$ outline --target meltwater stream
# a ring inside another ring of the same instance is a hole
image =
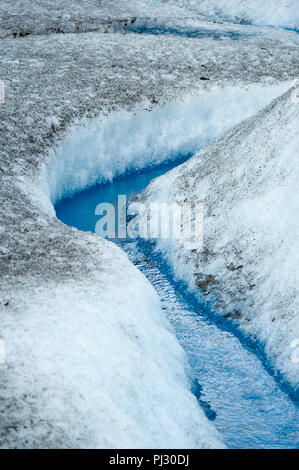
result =
[[[256,355],[231,332],[222,328],[213,321],[207,306],[192,302],[181,287],[155,258],[149,249],[145,249],[136,241],[120,241],[121,248],[126,251],[130,259],[148,278],[160,296],[162,307],[188,357],[194,379],[192,390],[206,414],[214,423],[222,435],[228,447],[233,448],[298,448],[299,441],[298,428],[299,412],[294,402],[281,388]],[[76,194],[72,197],[63,199],[55,206],[57,217],[62,221],[81,230],[94,232],[96,223],[99,217],[95,215],[95,207],[102,202],[116,203],[119,194],[126,194],[128,198],[140,192],[153,179],[186,160],[188,156],[183,156],[170,163],[118,178],[112,183],[101,184]]]

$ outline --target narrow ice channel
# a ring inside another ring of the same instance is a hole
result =
[[[194,150],[218,137],[230,127],[253,113],[283,91],[283,87],[265,91],[257,88],[249,90],[218,90],[190,102],[146,113],[123,114],[104,121],[96,121],[92,127],[75,130],[53,156],[51,171],[49,173],[49,190],[58,218],[63,222],[84,231],[94,231],[96,222],[95,207],[102,202],[115,202],[119,194],[126,194],[128,198],[140,192],[153,179],[186,160]],[[160,296],[162,307],[188,357],[193,377],[193,391],[209,419],[213,421],[230,448],[298,448],[298,409],[288,394],[283,391],[256,354],[230,331],[218,325],[211,315],[207,306],[196,304],[174,280],[161,260],[156,260],[150,249],[135,241],[121,241],[121,248],[126,251],[131,261],[146,275]]]

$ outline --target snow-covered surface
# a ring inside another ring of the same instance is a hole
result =
[[[178,278],[184,279],[194,291],[214,304],[215,311],[238,322],[242,330],[252,335],[265,345],[265,351],[274,366],[294,388],[298,387],[299,375],[298,362],[292,359],[294,352],[294,341],[299,337],[299,324],[298,313],[299,305],[298,286],[299,278],[298,239],[299,235],[298,212],[298,186],[299,170],[298,161],[299,139],[298,135],[299,117],[298,104],[291,101],[291,92],[287,92],[253,118],[243,122],[218,141],[202,150],[187,162],[152,182],[142,196],[148,202],[202,202],[204,206],[204,244],[201,250],[185,251],[182,240],[171,241],[160,240],[157,247],[164,253]]]
[[[219,21],[223,20],[235,22],[246,22],[258,25],[266,25],[278,27],[283,27],[295,29],[299,29],[299,4],[298,0],[235,0],[155,0],[164,4],[179,7],[190,14],[200,14]]]
[[[104,117],[113,111],[151,110],[164,103],[196,95],[215,86],[275,85],[297,77],[298,53],[291,33],[280,34],[279,38],[256,36],[248,42],[184,38],[102,33],[46,35],[48,20],[44,22],[46,12],[50,22],[62,21],[54,12],[55,6],[63,4],[63,15],[75,15],[88,23],[92,2],[84,2],[84,11],[74,8],[74,2],[3,2],[1,6],[1,25],[17,35],[33,21],[34,36],[1,39],[1,59],[0,78],[5,84],[5,103],[1,105],[0,161],[1,277],[1,320],[0,337],[6,341],[6,362],[0,365],[0,430],[1,447],[216,447],[222,445],[214,429],[203,414],[189,390],[184,355],[163,321],[155,292],[119,249],[93,235],[81,233],[62,224],[50,212],[48,182],[44,180],[45,169],[53,156],[53,146],[59,146],[80,121],[87,127],[91,118]],[[100,2],[107,10],[103,18],[113,18],[117,22],[137,12],[137,3],[126,2],[110,2]],[[88,31],[93,28],[86,25],[82,29]],[[68,182],[60,182],[64,187],[68,189]]]

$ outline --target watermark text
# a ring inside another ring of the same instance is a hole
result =
[[[156,203],[152,203],[147,205],[141,202],[134,202],[127,206],[127,202],[126,195],[118,195],[118,199],[116,204],[112,204],[107,202],[100,203],[95,210],[95,214],[102,217],[96,222],[95,233],[104,238],[113,239],[164,239],[179,239],[183,241],[184,248],[189,249],[200,249],[203,243],[203,205],[200,203],[185,203],[181,204],[175,203],[169,204],[164,202]]]

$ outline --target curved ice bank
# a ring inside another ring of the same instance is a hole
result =
[[[291,386],[297,397],[299,389],[299,369],[298,356],[299,334],[299,301],[298,290],[299,274],[298,241],[299,235],[298,212],[299,203],[298,192],[299,169],[298,160],[299,140],[298,136],[299,116],[299,106],[292,98],[293,90],[278,98],[257,115],[234,128],[221,139],[202,150],[186,163],[153,181],[142,196],[148,202],[162,201],[167,203],[190,201],[202,202],[204,206],[204,243],[202,249],[190,251],[185,250],[181,240],[167,241],[159,240],[158,247],[164,254],[179,279],[186,281],[194,292],[210,301],[217,313],[236,322],[243,332],[262,343],[266,354],[275,370],[279,371]]]
[[[164,3],[181,7],[187,11],[196,14],[202,14],[210,18],[235,22],[243,22],[258,25],[263,25],[287,28],[295,29],[299,29],[299,5],[297,0],[266,0],[256,0],[225,0],[157,0]]]
[[[246,88],[237,87],[213,88],[199,95],[186,97],[183,101],[168,104],[150,111],[116,112],[109,115],[72,128],[63,143],[54,150],[49,160],[44,179],[48,188],[47,192],[53,204],[61,198],[99,182],[103,182],[126,172],[138,170],[173,158],[179,154],[188,154],[219,137],[232,126],[255,113],[288,88],[290,84],[283,83],[278,85],[266,86],[251,85]]]

